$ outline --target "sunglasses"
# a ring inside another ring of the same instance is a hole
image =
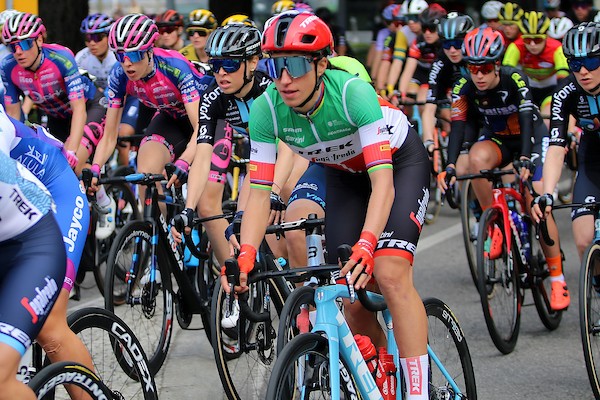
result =
[[[158,29],[160,34],[169,34],[177,30],[178,28],[179,27],[171,26],[167,26],[165,27],[159,27]]]
[[[425,32],[436,33],[438,24],[422,24],[422,28],[423,32]]]
[[[238,59],[223,59],[213,58],[208,60],[212,70],[216,73],[219,72],[222,67],[226,73],[232,73],[237,71],[241,68],[242,60]]]
[[[591,6],[589,3],[579,2],[575,3],[572,6],[573,9],[581,9],[590,8]]]
[[[293,78],[300,78],[313,69],[312,63],[317,59],[304,56],[286,56],[267,59],[267,71],[270,76],[275,79],[280,79],[282,76],[283,69],[287,70],[288,74]]]
[[[417,14],[407,14],[405,17],[406,20],[410,22],[417,22],[419,18],[419,15]]]
[[[593,71],[600,68],[600,57],[587,57],[585,58],[574,58],[568,59],[568,64],[571,71],[576,72],[580,72],[583,66],[589,71]]]
[[[546,37],[538,36],[533,36],[535,37],[529,36],[525,36],[523,35],[522,37],[525,44],[533,44],[537,45],[543,43],[546,39]]]
[[[17,50],[17,46],[19,46],[22,51],[26,51],[30,50],[33,46],[35,39],[33,38],[30,38],[10,43],[8,45],[10,52],[15,53]]]
[[[120,63],[124,63],[125,59],[129,59],[131,63],[135,63],[141,61],[146,58],[147,50],[142,50],[144,51],[135,51],[119,52],[115,52],[115,55],[117,59]]]
[[[485,21],[488,23],[498,23],[499,21],[499,19],[489,19]]]
[[[449,40],[446,40],[442,41],[442,45],[443,49],[448,50],[449,50],[453,47],[458,50],[462,49],[463,40],[461,39],[453,39]]]
[[[85,42],[92,42],[92,41],[97,43],[103,40],[107,35],[104,33],[87,33],[89,34],[85,34],[85,39],[84,37]]]
[[[190,39],[197,34],[197,35],[201,37],[205,37],[209,35],[212,31],[205,28],[196,28],[192,29],[189,29],[186,31],[188,39]]]
[[[495,67],[495,64],[491,63],[487,63],[487,64],[478,65],[468,64],[467,66],[471,74],[476,75],[479,73],[486,75],[494,71]]]

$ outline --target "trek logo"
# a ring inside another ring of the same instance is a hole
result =
[[[53,301],[54,295],[58,292],[58,287],[55,280],[47,276],[45,280],[46,285],[41,289],[38,287],[35,288],[36,295],[31,301],[26,297],[21,298],[21,305],[32,315],[32,323],[35,324],[38,322],[40,316],[47,314]]]
[[[77,239],[79,234],[82,230],[82,224],[83,210],[85,204],[81,196],[77,196],[75,200],[75,207],[73,213],[71,222],[70,227],[67,233],[67,236],[63,236],[64,243],[68,245],[68,252],[72,253],[75,248],[75,243]]]
[[[21,330],[11,325],[1,322],[0,323],[0,334],[3,334],[13,338],[23,345],[27,349],[31,344],[31,340],[27,334]]]
[[[324,148],[317,148],[314,150],[298,150],[298,154],[305,156],[312,156],[319,155],[323,153],[337,152],[348,148],[352,148],[353,144],[352,140],[345,143],[341,143],[337,145],[328,146]]]
[[[13,190],[9,197],[15,204],[18,210],[26,217],[30,220],[34,219],[39,213],[33,209],[21,196],[16,189],[13,188]]]
[[[422,391],[422,384],[421,380],[422,374],[422,369],[419,357],[411,357],[406,359],[407,366],[409,375],[410,387],[410,395],[421,395]]]
[[[145,392],[156,392],[154,385],[147,363],[144,359],[143,354],[137,343],[133,343],[131,335],[127,332],[125,328],[115,321],[110,330],[120,339],[125,342],[130,356],[131,356],[138,366],[143,375],[142,378],[145,384]]]

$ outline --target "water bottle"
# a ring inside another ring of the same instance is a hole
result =
[[[315,226],[309,231],[307,231],[306,239],[307,259],[307,265],[311,267],[320,265],[324,262],[323,258],[323,254],[322,235],[321,226]],[[310,214],[308,219],[316,219],[316,214]]]
[[[521,246],[523,253],[527,259],[529,258],[530,248],[529,238],[529,234],[527,222],[523,219],[517,211],[511,210],[511,216],[516,228],[519,232],[520,236]]]
[[[378,361],[377,352],[375,347],[370,338],[367,336],[356,334],[354,337],[359,350],[364,359],[370,372],[374,377],[378,366]]]

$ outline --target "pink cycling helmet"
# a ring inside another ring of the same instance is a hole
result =
[[[5,23],[2,30],[2,37],[5,43],[9,43],[31,38],[36,38],[46,32],[46,29],[41,19],[36,15],[29,13],[19,13],[10,17]]]
[[[112,26],[109,32],[108,38],[109,46],[113,51],[141,51],[153,48],[155,39],[159,36],[158,29],[153,20],[142,14],[128,14],[118,19]]]

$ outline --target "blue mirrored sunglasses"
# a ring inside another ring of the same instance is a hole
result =
[[[125,62],[125,59],[128,58],[132,64],[140,61],[144,59],[147,53],[147,49],[142,51],[135,51],[119,52],[115,52],[115,55],[118,61],[122,63]]]
[[[572,58],[568,60],[568,64],[571,71],[576,72],[580,72],[583,66],[589,71],[594,71],[600,67],[600,57],[587,57],[583,58]]]
[[[222,67],[226,73],[232,73],[238,71],[240,68],[243,60],[239,59],[225,59],[213,58],[209,59],[209,63],[212,69],[217,74]]]
[[[17,50],[17,46],[19,46],[23,52],[31,49],[32,48],[35,41],[35,39],[33,38],[29,38],[23,40],[11,43],[8,44],[9,50],[14,54]]]
[[[282,74],[283,69],[286,69],[289,75],[293,78],[297,78],[301,77],[312,70],[312,64],[316,59],[303,56],[285,56],[283,57],[276,57],[267,59],[267,71],[270,76],[275,79],[280,79]]]
[[[446,40],[442,41],[442,45],[443,49],[448,50],[449,50],[453,47],[458,50],[462,49],[463,40],[461,39],[454,39],[450,40]]]

